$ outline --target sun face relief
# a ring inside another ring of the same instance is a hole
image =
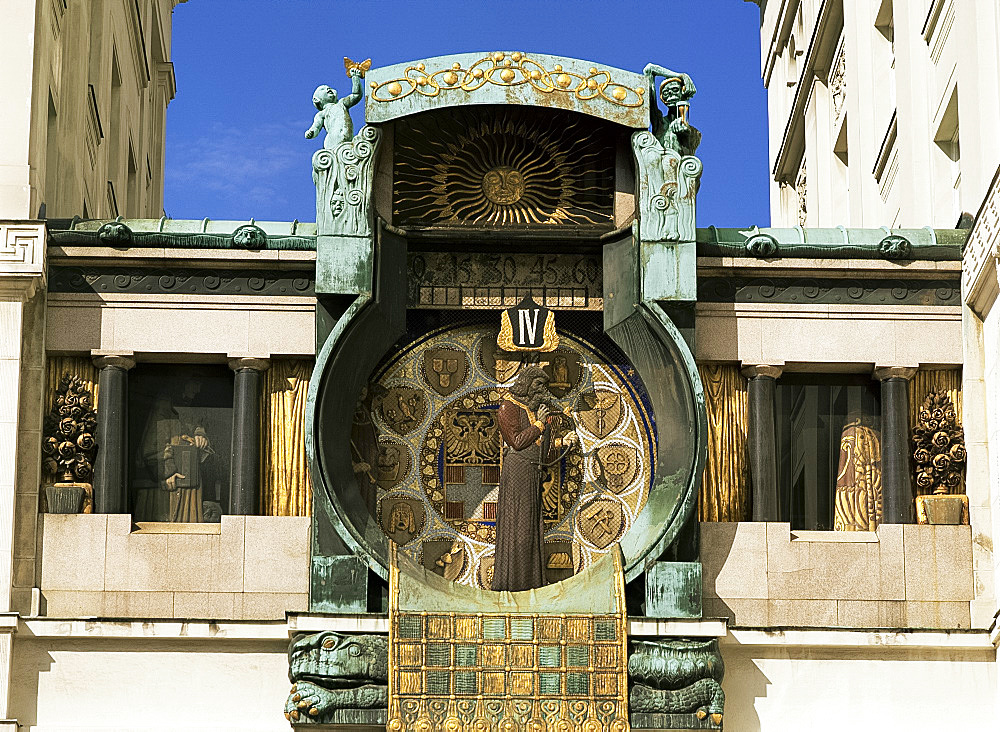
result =
[[[495,110],[469,109],[419,115],[396,127],[394,158],[394,214],[403,226],[548,227],[554,226],[611,228],[613,224],[614,176],[614,135],[609,128],[564,111],[542,118],[533,110],[511,109]]]
[[[524,177],[519,171],[509,166],[499,166],[487,172],[483,178],[482,188],[484,193],[489,200],[498,205],[507,205],[515,203],[521,199],[525,189]]]

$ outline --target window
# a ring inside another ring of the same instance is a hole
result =
[[[130,504],[135,521],[195,523],[220,520],[223,506],[227,505],[231,470],[234,379],[232,371],[225,365],[196,366],[192,365],[140,364],[129,373],[128,390]]]
[[[834,530],[834,498],[842,462],[842,446],[847,460],[852,438],[860,429],[877,439],[880,435],[880,392],[878,383],[867,376],[844,374],[785,374],[777,382],[775,399],[777,443],[777,473],[781,521],[788,521],[793,529]]]
[[[958,89],[956,85],[951,91],[948,102],[941,116],[937,131],[934,138],[937,148],[934,158],[936,191],[935,192],[935,204],[941,212],[940,221],[955,221],[962,211],[960,193],[961,181],[960,134],[958,100]]]

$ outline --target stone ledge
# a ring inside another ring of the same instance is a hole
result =
[[[719,642],[725,645],[756,646],[760,647],[863,648],[949,649],[995,651],[990,634],[984,631],[950,630],[867,629],[823,628],[808,629],[783,627],[759,628],[730,627],[728,635]]]
[[[275,640],[285,644],[289,636],[288,621],[260,622],[224,621],[220,622],[186,622],[166,620],[101,619],[97,618],[71,619],[49,618],[22,618],[18,626],[19,632],[22,636],[49,638],[99,639],[138,638],[187,641],[196,640],[245,640],[250,641]]]

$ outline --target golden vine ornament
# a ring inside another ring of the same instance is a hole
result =
[[[572,94],[578,99],[585,101],[601,98],[617,106],[635,108],[643,106],[645,88],[639,87],[633,88],[613,80],[610,71],[590,67],[586,75],[565,69],[558,63],[550,69],[521,52],[508,53],[497,51],[480,59],[466,69],[457,61],[450,67],[429,71],[423,62],[408,66],[402,76],[381,82],[372,82],[370,99],[375,102],[389,102],[405,98],[415,92],[426,97],[436,97],[443,91],[462,90],[468,92],[475,91],[487,84],[505,87],[530,86],[539,92],[547,94]]]

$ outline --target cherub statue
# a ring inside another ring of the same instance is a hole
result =
[[[370,59],[360,63],[355,62],[345,57],[345,69],[352,82],[352,90],[349,95],[339,100],[336,91],[327,85],[321,85],[314,91],[313,102],[318,110],[312,125],[305,133],[305,138],[312,139],[323,129],[327,130],[324,142],[324,149],[333,150],[340,144],[351,140],[353,136],[353,126],[349,110],[363,98],[362,80],[371,63]]]
[[[643,71],[648,81],[651,95],[656,93],[668,110],[665,117],[655,103],[651,103],[651,121],[653,134],[664,147],[674,150],[682,155],[694,155],[701,140],[701,132],[688,123],[689,99],[696,94],[696,87],[689,75],[672,71],[664,67],[651,63],[646,65]],[[655,86],[655,77],[664,77],[657,90]]]

